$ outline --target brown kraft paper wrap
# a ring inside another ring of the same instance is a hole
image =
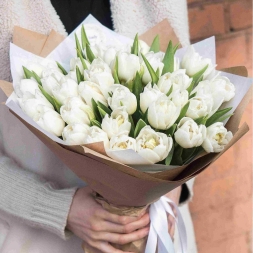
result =
[[[146,206],[158,199],[163,195],[181,185],[192,178],[196,176],[210,165],[217,159],[230,147],[236,142],[249,130],[246,122],[238,129],[242,113],[251,96],[251,89],[244,98],[228,122],[226,126],[235,135],[231,141],[221,153],[216,153],[208,154],[197,159],[190,164],[166,171],[153,173],[147,173],[136,170],[128,166],[115,161],[104,155],[100,145],[66,146],[61,145],[53,141],[35,128],[16,115],[20,120],[34,134],[64,162],[74,173],[88,184],[96,192],[104,198],[96,198],[103,206],[103,207],[111,212],[124,216],[127,209],[129,215],[137,216],[140,210],[145,210]],[[41,56],[45,56],[59,44],[64,38],[53,31],[47,36],[28,31],[22,28],[16,27],[14,31],[13,43],[25,49]],[[164,45],[173,37],[174,43],[177,42],[176,36],[166,19],[140,37],[149,44],[157,34],[165,34],[161,37],[161,44]],[[141,240],[137,242],[129,245],[121,249],[140,253],[144,251],[145,245],[145,240]],[[243,76],[247,76],[247,71],[245,67],[235,67],[224,70],[227,72]],[[9,96],[13,90],[12,84],[4,81],[0,81],[0,88]],[[86,253],[96,253],[86,248]],[[29,46],[32,40],[33,45],[32,50]]]

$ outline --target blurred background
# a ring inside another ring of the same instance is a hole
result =
[[[194,224],[198,249],[199,253],[252,253],[252,156],[252,100],[244,112],[241,123],[247,122],[251,129],[234,147],[230,149],[216,162],[196,178],[194,189],[195,194],[190,207]],[[252,0],[188,0],[188,8],[191,42],[193,43],[214,35],[216,36],[217,59],[218,69],[227,67],[244,65],[248,70],[249,76],[253,77],[252,64]]]

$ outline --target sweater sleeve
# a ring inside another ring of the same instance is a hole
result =
[[[64,239],[68,238],[71,233],[65,230],[68,215],[74,194],[75,194],[76,188],[66,189],[58,189],[51,183],[47,182],[36,174],[21,168],[12,160],[0,154],[0,208],[4,211],[20,218],[29,225],[42,228],[54,233]]]

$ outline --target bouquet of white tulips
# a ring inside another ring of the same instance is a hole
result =
[[[23,68],[24,73],[23,78],[15,88],[18,102],[23,111],[45,130],[61,138],[69,145],[81,145],[99,142],[103,142],[106,154],[117,161],[127,164],[151,164],[182,165],[189,162],[202,152],[220,152],[232,138],[232,133],[224,128],[223,121],[232,115],[228,113],[232,108],[219,109],[223,103],[231,100],[235,94],[235,88],[228,78],[217,73],[211,59],[203,58],[195,51],[193,45],[188,48],[181,61],[175,55],[178,45],[174,46],[169,42],[166,53],[160,52],[158,35],[150,47],[136,36],[131,46],[124,46],[116,48],[97,45],[92,46],[86,34],[84,26],[82,26],[80,35],[75,34],[76,57],[70,59],[70,63],[67,71],[57,62],[50,60],[46,66],[41,62],[28,61]],[[125,152],[135,152],[139,160],[126,159]]]
[[[244,68],[229,69],[233,74],[216,71],[214,38],[210,38],[187,48],[178,48],[178,44],[174,45],[170,42],[165,53],[160,51],[158,35],[149,46],[137,36],[132,40],[117,34],[104,27],[90,16],[80,26],[44,59],[11,44],[10,57],[14,91],[6,103],[12,112],[79,177],[87,183],[93,190],[104,198],[103,206],[113,213],[134,215],[151,204],[151,229],[157,228],[168,221],[156,220],[161,211],[165,214],[168,207],[164,199],[156,200],[200,173],[246,133],[248,129],[245,124],[238,130],[241,115],[246,102],[246,94],[250,88],[252,80],[235,74],[244,75]],[[146,240],[126,246],[124,250],[139,252],[144,252]],[[164,234],[152,229],[151,242],[154,234],[158,238],[164,238]],[[167,30],[173,29],[166,22]],[[167,242],[172,243],[165,234]]]

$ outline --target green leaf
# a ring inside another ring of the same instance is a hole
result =
[[[109,108],[99,101],[97,101],[97,103],[98,107],[99,107],[109,115],[111,115],[111,111],[112,112]]]
[[[193,80],[195,83],[196,84],[199,82],[202,77],[202,76],[208,67],[208,63],[203,69],[196,73],[192,76]]]
[[[171,164],[172,159],[174,152],[174,144],[173,144],[171,149],[168,155],[165,160],[165,165],[167,165],[167,166]]]
[[[91,120],[90,122],[91,126],[96,126],[100,128],[101,128],[101,123],[99,121],[95,120]]]
[[[83,51],[85,49],[86,45],[86,44],[90,45],[89,41],[84,28],[84,25],[82,25],[81,30],[81,39]]]
[[[222,122],[228,118],[229,118],[235,114],[232,113],[227,115],[226,115],[220,118],[219,117],[219,122]]]
[[[198,148],[197,146],[191,156],[190,155],[187,160],[186,158],[183,162],[183,164],[189,164],[197,155],[203,151],[203,149],[200,145]]]
[[[84,81],[84,76],[82,75],[78,66],[76,66],[76,71],[77,81],[79,85],[80,83],[80,82]]]
[[[131,127],[129,135],[130,137],[134,137],[134,133],[135,127],[134,122],[132,116],[133,115],[129,115],[129,120],[131,124]]]
[[[89,45],[87,43],[86,45],[86,53],[87,57],[90,62],[91,64],[95,58],[96,60],[96,58],[91,49]]]
[[[152,84],[157,84],[157,83],[159,79],[159,78],[156,74],[154,70],[146,58],[143,54],[141,54],[143,59],[150,74],[152,80]]]
[[[166,95],[168,96],[172,93],[173,89],[173,85],[172,84],[167,94]]]
[[[182,156],[183,149],[180,145],[179,146],[176,142],[173,155],[171,163],[173,164],[171,165],[180,165],[180,167],[183,163]]]
[[[102,119],[106,116],[104,115],[108,115],[107,114],[103,109],[98,106],[98,110]]]
[[[152,52],[156,53],[160,51],[160,42],[159,35],[157,35],[154,39],[152,43],[149,51],[154,51]]]
[[[188,93],[190,94],[194,87],[195,83],[195,82],[193,79],[190,85],[187,89]]]
[[[196,96],[196,92],[194,93],[191,95],[190,95],[189,99],[190,99]]]
[[[134,138],[136,138],[139,134],[142,128],[146,126],[147,124],[141,119],[140,118],[136,125],[134,132]]]
[[[60,109],[62,105],[53,97],[47,93],[41,85],[38,85],[38,86],[42,93],[46,98],[53,106],[55,110],[59,113],[60,113]]]
[[[55,97],[52,97],[52,98],[54,102],[54,106],[57,112],[60,113],[60,109],[62,105],[61,104],[59,101],[57,101]]]
[[[181,43],[179,43],[175,45],[173,49],[174,54],[174,56],[176,52],[180,44]]]
[[[134,39],[133,46],[131,48],[131,54],[134,54],[138,56],[139,46],[138,33],[137,33]]]
[[[116,56],[116,58],[114,66],[113,72],[112,72],[114,80],[116,84],[120,84],[119,78],[118,75],[118,56]]]
[[[187,111],[189,107],[190,102],[188,101],[181,110],[180,114],[177,120],[176,121],[177,125],[179,123],[181,119],[185,116]]]
[[[82,55],[80,51],[77,49],[77,54],[80,59],[84,70],[88,69],[88,68]]]
[[[232,109],[232,107],[230,107],[228,108],[222,109],[217,111],[208,119],[206,123],[206,127],[207,127],[215,123],[220,121],[219,119],[222,117]]]
[[[155,73],[156,73],[156,74],[159,79],[160,74],[160,70],[159,67],[158,67]]]
[[[167,48],[163,61],[164,65],[162,73],[163,76],[166,73],[170,72],[171,74],[174,70],[174,49],[172,43],[172,41],[170,41]]]
[[[58,67],[64,75],[67,75],[68,74],[66,70],[64,69],[60,63],[56,61]]]
[[[113,95],[113,93],[112,92],[108,92],[108,94],[111,98]]]
[[[165,133],[167,136],[171,136],[172,137],[173,136],[177,126],[177,124],[173,124],[170,128],[165,131]]]
[[[198,125],[205,125],[207,120],[208,116],[204,116],[199,118],[198,118],[194,120]]]
[[[95,115],[97,121],[101,122],[102,120],[101,116],[98,109],[98,105],[94,99],[92,97],[91,103],[92,101],[92,108]]]
[[[32,72],[33,76],[37,82],[41,85],[42,85],[40,77],[33,71]]]
[[[76,50],[82,53],[82,49],[77,35],[75,32],[75,38],[76,46]]]
[[[140,94],[142,93],[143,89],[141,78],[139,72],[137,72],[134,80],[133,85],[132,91],[135,96],[136,96],[137,102],[137,109],[139,112],[140,104]]]
[[[24,75],[25,79],[31,79],[29,78],[33,77],[33,73],[25,67],[23,65],[22,68],[23,66]]]
[[[182,156],[183,163],[188,160],[192,157],[196,150],[196,147],[191,148],[183,149]]]

